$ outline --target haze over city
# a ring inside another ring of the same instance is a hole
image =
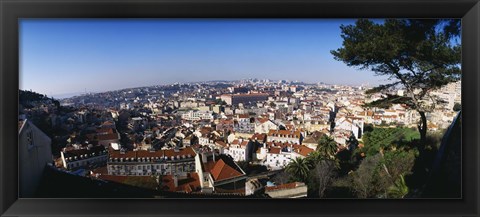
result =
[[[20,23],[20,89],[30,90],[56,97],[78,94],[86,92],[99,92],[126,88],[176,83],[216,80],[236,80],[248,78],[301,81],[310,83],[321,82],[334,84],[373,85],[385,82],[386,77],[374,76],[373,72],[362,72],[333,59],[330,51],[341,47],[340,25],[354,24],[354,20],[342,19],[261,20],[247,19],[126,19],[114,20],[84,19],[80,20],[66,19],[22,19]]]

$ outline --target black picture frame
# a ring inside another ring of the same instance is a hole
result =
[[[1,21],[0,126],[0,213],[4,216],[136,216],[268,216],[408,216],[478,216],[479,190],[479,113],[480,23],[480,4],[478,0],[337,0],[304,0],[300,1],[258,0],[235,1],[231,0],[150,0],[136,1],[102,0],[98,1],[84,0],[37,0],[1,0],[0,7]],[[462,162],[462,199],[351,200],[347,199],[299,200],[215,199],[167,199],[163,200],[147,199],[18,199],[18,179],[17,132],[18,92],[19,79],[18,18],[156,18],[158,17],[183,18],[368,18],[462,18],[462,102],[463,125],[462,130],[463,157]]]

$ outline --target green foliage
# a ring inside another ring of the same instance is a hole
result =
[[[414,104],[412,102],[410,97],[400,96],[396,95],[386,94],[386,97],[383,98],[378,100],[367,103],[364,104],[363,107],[370,108],[374,108],[374,107],[387,109],[393,104],[403,104],[407,105],[411,107],[414,107]]]
[[[385,150],[395,148],[399,148],[412,146],[415,140],[420,138],[418,131],[410,128],[374,128],[373,131],[365,133],[362,138],[364,143],[364,148],[360,151],[365,152],[366,156],[371,156],[376,154],[381,150]]]
[[[306,182],[308,178],[310,169],[312,168],[311,161],[310,161],[305,158],[298,158],[294,159],[286,166],[285,171],[290,174],[292,175],[292,177],[296,179],[296,181]]]
[[[460,37],[460,19],[387,19],[382,23],[376,23],[367,19],[358,19],[354,25],[341,26],[342,47],[331,52],[335,59],[343,62],[348,66],[372,71],[377,75],[388,76],[392,83],[384,84],[367,91],[369,94],[377,92],[388,94],[391,87],[402,86],[406,89],[406,96],[390,95],[383,99],[365,105],[385,108],[396,103],[402,103],[419,112],[422,118],[418,127],[422,143],[426,137],[427,128],[425,112],[433,110],[434,106],[438,103],[434,97],[430,96],[430,92],[452,82],[460,80],[461,72],[461,44],[456,42]],[[423,103],[422,99],[429,99],[431,103]]]
[[[339,163],[337,159],[330,159],[326,158],[323,154],[318,151],[314,151],[305,158],[297,158],[293,160],[286,166],[284,175],[279,175],[274,178],[280,182],[284,182],[287,177],[289,182],[298,181],[306,183],[308,186],[308,193],[309,197],[324,197],[326,189],[328,188],[336,174],[339,167]]]
[[[33,104],[34,102],[41,103],[51,103],[57,107],[58,110],[60,106],[60,105],[59,101],[54,99],[55,98],[49,98],[45,95],[40,94],[32,91],[24,90],[19,90],[19,104],[27,108],[33,108],[32,102]]]
[[[343,46],[336,50],[331,51],[336,60],[342,61],[348,65],[362,69],[370,69],[378,75],[389,75],[395,77],[396,81],[405,86],[411,86],[421,88],[432,88],[439,87],[453,81],[459,80],[461,71],[459,66],[461,59],[461,44],[451,44],[451,37],[458,37],[459,30],[457,24],[460,20],[446,20],[424,19],[420,20],[406,19],[386,19],[382,25],[366,19],[360,19],[353,25],[341,26]],[[443,31],[437,31],[438,27],[442,26],[446,23],[452,24]],[[387,84],[379,87],[387,87],[392,84]],[[377,88],[383,91],[387,88]]]
[[[353,190],[352,185],[353,181],[352,180],[352,176],[340,176],[342,177],[337,177],[332,180],[332,182],[330,186],[327,190],[326,197],[329,198],[343,198],[341,199],[350,198],[356,198],[355,192]]]
[[[409,192],[409,188],[406,183],[403,175],[399,175],[401,176],[395,181],[394,185],[389,188],[388,191],[388,196],[391,198],[404,198]]]
[[[307,183],[309,193],[309,197],[321,197],[319,198],[325,197],[325,191],[329,188],[333,181],[336,176],[336,172],[337,164],[334,160],[322,160],[317,162],[311,170],[309,176]]]
[[[325,158],[323,154],[322,154],[318,151],[314,151],[310,153],[306,158],[307,162],[308,160],[311,167],[312,165],[312,167],[322,160],[326,159]]]
[[[365,198],[380,197],[385,194],[387,189],[390,185],[388,176],[382,167],[381,162],[382,158],[380,154],[375,155],[370,157],[365,158],[362,162],[359,167],[355,172],[351,173],[352,181],[352,188],[356,195],[360,198]]]
[[[364,124],[364,133],[373,131],[374,127],[373,124]]]
[[[400,149],[392,151],[386,151],[381,162],[383,164],[384,164],[389,172],[389,176],[394,179],[398,179],[402,175],[409,175],[414,165],[416,157],[418,156],[418,150],[414,149],[408,150]]]
[[[380,153],[365,158],[360,165],[358,169],[351,174],[352,180],[352,188],[359,198],[375,198],[392,197],[396,198],[405,196],[407,194],[399,194],[402,192],[408,192],[408,186],[403,179],[404,175],[411,174],[418,152],[416,149],[409,150],[397,149],[398,150],[385,151],[384,154]],[[402,179],[402,182],[397,180]]]
[[[281,171],[272,177],[271,181],[272,181],[277,185],[286,184],[292,182],[299,181],[299,179],[295,178],[289,173],[285,171]]]
[[[20,90],[19,93],[19,98],[20,102],[37,101],[41,101],[49,99],[46,95],[43,95],[32,91],[24,90]]]
[[[410,128],[375,128],[370,132],[365,133],[363,137],[365,147],[357,151],[366,153],[366,157],[361,162],[357,170],[351,173],[352,181],[352,188],[358,197],[363,198],[379,198],[392,197],[397,198],[405,196],[408,189],[404,181],[397,181],[405,175],[411,174],[416,160],[420,152],[414,147],[419,137],[419,133],[415,130]],[[404,182],[403,185],[396,182]]]
[[[317,150],[324,158],[329,159],[333,159],[336,153],[338,148],[337,144],[334,140],[334,139],[326,135],[323,135],[320,139],[318,143]]]
[[[396,86],[397,84],[398,86],[398,82],[395,82],[395,83],[383,85],[380,85],[376,87],[374,87],[365,91],[365,94],[372,94],[384,91],[388,91],[392,89],[391,88]]]
[[[429,149],[433,149],[435,150],[439,148],[441,144],[441,140],[443,139],[444,134],[445,134],[447,129],[445,129],[435,132],[428,132],[425,143],[426,148]]]

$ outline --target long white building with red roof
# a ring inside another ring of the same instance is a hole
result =
[[[109,150],[109,157],[107,165],[109,175],[127,175],[134,176],[165,175],[176,175],[184,178],[189,173],[195,171],[195,158],[196,154],[192,147],[188,147],[183,149],[176,149],[152,151],[140,150],[135,151]]]
[[[299,158],[303,158],[307,157],[310,153],[314,151],[314,150],[306,146],[297,144],[293,144],[284,142],[283,143],[279,142],[266,142],[261,148],[257,150],[257,152],[255,156],[256,160],[260,160],[261,164],[267,166],[268,169],[275,170],[282,169],[288,165],[293,159]]]

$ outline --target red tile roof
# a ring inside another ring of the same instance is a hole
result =
[[[288,183],[280,185],[274,186],[269,186],[265,187],[265,191],[274,191],[288,189],[293,189],[300,186],[305,185],[304,183],[298,182],[294,182],[292,183]]]
[[[216,181],[220,181],[230,179],[237,177],[244,175],[243,174],[226,164],[223,160],[224,159],[219,159],[221,160],[218,160],[213,168],[210,172],[215,182]]]
[[[265,139],[266,135],[267,134],[262,134],[254,133],[256,134],[252,135],[251,139],[255,140],[262,141]]]
[[[224,119],[219,121],[219,125],[232,125],[234,123],[233,119]]]
[[[113,129],[111,128],[98,128],[97,130],[96,128],[96,133],[114,133]]]
[[[204,172],[208,172],[212,170],[214,167],[216,162],[212,161],[214,160],[210,160],[205,163],[203,163],[203,170]]]
[[[119,135],[115,133],[110,133],[112,134],[103,134],[97,135],[97,139],[95,139],[99,141],[108,140],[117,140],[119,139]]]
[[[244,195],[245,195],[245,188],[243,187],[244,188],[234,189],[236,190],[232,189],[224,189],[217,187],[215,187],[215,193],[233,194]]]
[[[299,138],[300,136],[300,131],[296,130],[298,131],[282,130],[269,130],[268,136],[276,136],[280,135],[285,136],[294,136],[295,138]]]
[[[274,154],[280,154],[281,150],[281,148],[280,148],[273,147],[269,149],[269,153]]]
[[[178,178],[177,184],[176,188],[175,185],[173,175],[164,175],[162,179],[161,186],[162,184],[162,190],[165,190],[175,192],[183,192],[190,193],[197,190],[201,187],[199,177],[197,173],[193,172],[192,173],[188,173],[186,178]]]
[[[269,96],[268,94],[264,93],[250,93],[248,94],[236,94],[231,96],[242,96],[240,97],[247,96],[266,96],[264,97]]]
[[[310,153],[314,152],[314,150],[305,146],[301,145],[297,145],[299,146],[295,146],[294,149],[295,152],[305,157],[309,155]]]
[[[249,114],[240,114],[239,113],[238,118],[247,119],[250,117]]]
[[[100,174],[104,175],[108,174],[108,171],[107,166],[104,166],[102,167],[97,168],[93,170],[92,169],[92,173],[96,174]]]
[[[101,124],[103,125],[115,125],[115,122],[113,121],[106,121]]]
[[[246,147],[249,141],[247,140],[243,140],[241,144],[239,145],[242,147]]]

